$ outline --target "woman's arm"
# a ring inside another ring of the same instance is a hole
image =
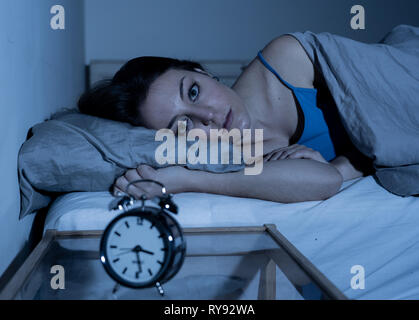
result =
[[[285,203],[327,199],[338,192],[343,180],[338,170],[332,165],[308,159],[290,159],[284,160],[271,161],[264,164],[262,173],[258,175],[244,175],[244,171],[220,174],[194,170],[190,170],[176,166],[156,170],[144,165],[132,170],[127,171],[125,175],[117,179],[115,186],[117,190],[124,191],[128,182],[138,179],[152,179],[157,180],[165,184],[169,192],[173,193],[186,192],[196,192],[220,194],[239,197],[246,197]],[[152,196],[155,191],[139,185],[133,188],[131,194],[139,198],[144,192]]]
[[[280,160],[265,163],[262,173],[255,176],[245,175],[241,172],[222,174],[213,174],[206,172],[195,171],[196,178],[191,179],[191,183],[192,189],[199,192],[218,193],[233,196],[255,198],[285,203],[289,203],[316,200],[323,200],[332,196],[338,192],[342,183],[342,177],[334,167],[330,165],[311,160],[303,159],[292,159],[290,160]]]
[[[330,162],[330,163],[335,166],[335,168],[339,171],[343,178],[343,181],[349,180],[361,177],[363,176],[363,172],[360,171],[355,168],[351,163],[347,157],[343,156],[339,156]]]

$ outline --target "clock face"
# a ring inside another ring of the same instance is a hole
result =
[[[148,285],[154,283],[156,279],[160,276],[162,269],[166,267],[166,262],[168,254],[168,247],[167,236],[160,224],[148,219],[144,216],[138,215],[123,215],[116,219],[105,231],[103,238],[101,259],[113,277],[118,281],[125,285],[137,287]]]

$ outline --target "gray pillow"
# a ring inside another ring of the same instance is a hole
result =
[[[110,189],[116,178],[123,174],[128,169],[135,168],[140,164],[147,164],[155,168],[162,167],[155,161],[155,149],[162,143],[155,140],[155,131],[140,127],[134,127],[129,124],[103,119],[82,114],[74,110],[55,115],[50,119],[31,128],[28,140],[21,147],[18,159],[18,170],[21,195],[21,205],[20,218],[47,206],[58,195],[66,192],[83,191],[106,191]],[[186,164],[187,168],[218,172],[229,172],[244,169],[244,164],[232,164],[231,160],[229,164],[224,165]]]

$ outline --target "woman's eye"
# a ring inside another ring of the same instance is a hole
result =
[[[199,94],[199,89],[200,89],[198,85],[199,84],[194,83],[190,89],[189,92],[189,98],[193,101],[195,101],[197,98]]]

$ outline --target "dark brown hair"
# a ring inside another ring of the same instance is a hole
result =
[[[139,112],[139,106],[145,101],[149,89],[154,80],[167,71],[171,69],[181,69],[194,72],[196,68],[205,71],[199,63],[187,60],[181,60],[169,58],[145,56],[132,59],[122,66],[112,79],[99,82],[81,96],[78,102],[78,108],[82,113],[113,120],[127,122],[138,127],[142,125],[141,118]]]

